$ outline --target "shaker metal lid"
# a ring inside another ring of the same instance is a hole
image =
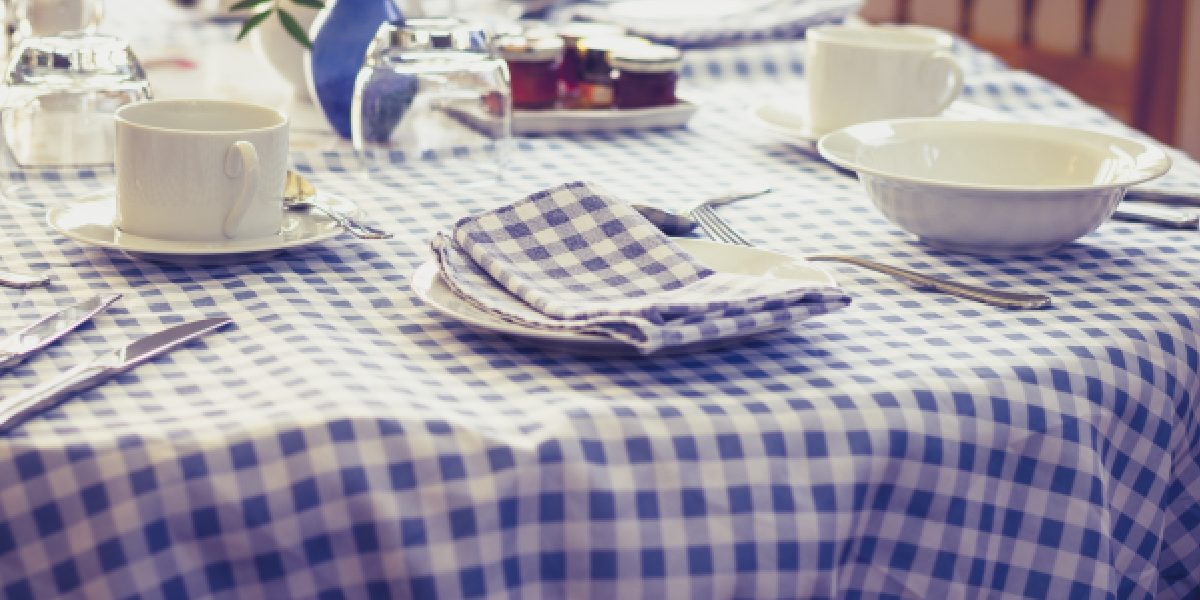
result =
[[[609,60],[612,67],[619,70],[635,72],[661,72],[678,70],[682,61],[682,53],[674,47],[657,44],[645,44],[641,45],[627,44],[615,48],[610,51]]]
[[[101,87],[124,81],[143,81],[146,74],[126,41],[116,36],[78,32],[69,32],[51,36],[26,38],[14,51],[5,79],[6,85],[44,85],[59,82],[76,87],[97,85]]]
[[[541,37],[529,35],[509,35],[497,39],[495,46],[498,52],[504,59],[517,62],[554,60],[560,56],[564,45],[563,39],[556,37]]]
[[[368,51],[368,56],[377,56],[392,51],[456,50],[484,53],[488,51],[488,36],[483,28],[468,24],[459,19],[450,17],[438,17],[436,18],[412,18],[398,24],[386,23],[381,24]]]

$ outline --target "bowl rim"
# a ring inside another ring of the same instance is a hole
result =
[[[1083,128],[1047,124],[1004,121],[985,121],[936,117],[917,117],[873,121],[855,124],[824,134],[817,142],[817,150],[821,157],[837,166],[863,174],[904,182],[947,189],[1010,192],[1068,192],[1124,188],[1162,176],[1171,168],[1172,160],[1165,148],[1158,144]],[[1140,150],[1133,155],[1135,166],[1118,175],[1117,181],[1103,183],[1061,185],[993,184],[958,182],[908,175],[867,166],[836,153],[829,145],[840,136],[854,140],[852,133],[854,129],[870,126],[888,125],[908,128],[932,123],[944,128],[969,127],[1018,131],[1054,131],[1077,135],[1084,135],[1137,146]]]

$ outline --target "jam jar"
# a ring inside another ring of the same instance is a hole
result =
[[[582,66],[580,80],[576,96],[564,98],[564,105],[570,108],[592,109],[611,108],[614,104],[613,78],[615,74],[610,59],[614,52],[627,47],[652,45],[646,39],[628,36],[612,38],[584,38],[577,43],[577,50]]]
[[[495,47],[499,55],[507,62],[511,76],[512,104],[515,109],[549,109],[555,106],[558,91],[557,82],[558,68],[562,53],[563,43],[559,37],[513,36],[500,37],[496,42]]]
[[[576,47],[580,39],[591,37],[596,38],[622,37],[625,31],[619,26],[598,23],[580,22],[564,24],[557,31],[564,44],[561,62],[558,75],[561,94],[568,97],[576,94],[578,85],[582,78],[583,63]]]
[[[676,104],[676,87],[681,60],[681,53],[673,47],[655,44],[640,45],[624,45],[614,49],[610,55],[610,63],[616,74],[613,84],[613,103],[618,109],[645,108]]]

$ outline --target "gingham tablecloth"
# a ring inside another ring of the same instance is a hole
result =
[[[219,266],[173,266],[83,246],[52,233],[45,223],[45,207],[101,188],[110,174],[62,171],[8,174],[0,220],[0,268],[51,271],[50,289],[4,290],[3,331],[99,292],[121,291],[126,298],[85,328],[0,378],[0,394],[10,395],[108,348],[170,323],[226,313],[237,325],[124,374],[0,438],[0,596],[7,598],[447,598],[712,597],[925,598],[929,597],[1194,598],[1200,591],[1200,349],[1200,234],[1114,222],[1049,256],[991,259],[933,251],[881,219],[856,182],[753,124],[747,109],[767,99],[797,97],[804,67],[801,42],[772,43],[689,53],[686,83],[703,108],[685,130],[523,139],[506,186],[480,186],[468,160],[412,161],[366,171],[342,145],[296,153],[293,164],[323,188],[350,198],[398,237],[385,242],[341,238],[265,260]],[[761,246],[786,253],[847,252],[993,287],[1037,287],[1055,296],[1049,310],[1013,313],[922,291],[850,266],[832,268],[855,302],[845,309],[727,349],[655,358],[582,357],[468,328],[419,302],[408,284],[434,233],[463,215],[572,178],[601,181],[628,197],[675,209],[744,181],[769,182],[778,192],[721,210],[732,224]],[[969,71],[967,99],[1022,118],[1122,131],[1112,120],[1053,87],[964,49]],[[172,26],[169,44],[212,43],[220,38],[207,26]],[[1182,157],[1165,184],[1200,191],[1200,167]]]

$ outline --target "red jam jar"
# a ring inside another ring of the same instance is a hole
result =
[[[496,51],[506,62],[509,68],[511,80],[512,104],[515,109],[549,109],[555,106],[558,92],[557,81],[559,63],[562,55],[563,41],[556,37],[506,36],[498,39],[495,45]]]
[[[619,109],[645,108],[671,105],[676,103],[676,87],[681,60],[681,53],[673,47],[654,44],[641,45],[625,45],[614,49],[610,54],[609,61],[616,74],[613,84],[613,104]]]
[[[624,36],[624,29],[614,25],[585,22],[567,23],[558,29],[558,34],[564,43],[561,63],[559,69],[559,78],[562,94],[569,96],[575,94],[578,84],[582,80],[583,62],[577,48],[578,41],[586,37],[604,38]]]
[[[581,62],[581,77],[575,94],[563,97],[562,104],[568,108],[591,109],[606,109],[614,106],[614,80],[615,72],[612,67],[610,57],[619,49],[629,46],[647,46],[651,43],[641,38],[629,36],[603,38],[585,38],[577,41],[577,53]]]

